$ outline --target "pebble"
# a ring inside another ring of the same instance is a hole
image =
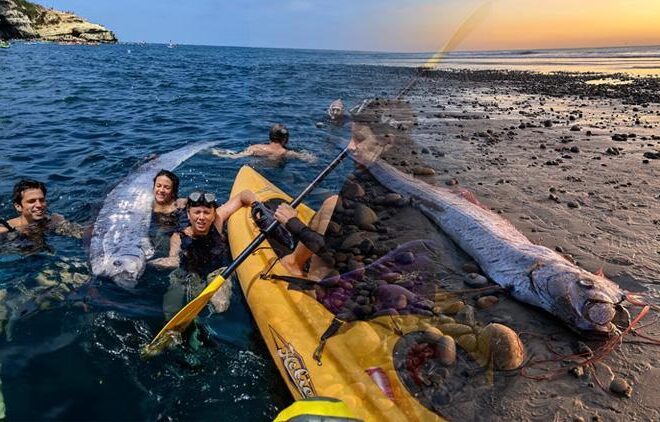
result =
[[[347,181],[342,188],[341,194],[344,198],[353,200],[354,199],[363,197],[365,195],[365,191],[363,187],[359,184],[351,181]]]
[[[462,310],[465,305],[463,301],[457,301],[443,307],[442,309],[442,313],[446,314],[453,315],[457,313],[461,310]]]
[[[402,200],[402,198],[400,194],[396,193],[390,193],[385,195],[383,199],[383,203],[386,205],[397,205],[400,200]]]
[[[625,380],[616,376],[612,381],[610,385],[610,391],[620,396],[625,397],[631,397],[633,390],[629,383]]]
[[[495,296],[482,296],[484,297],[480,297],[477,301],[477,307],[481,309],[487,309],[493,306],[499,302],[499,299]]]
[[[390,283],[395,282],[401,279],[401,274],[392,272],[384,274],[380,277],[380,278]]]
[[[435,170],[429,167],[423,166],[417,166],[412,169],[413,174],[417,176],[431,176],[436,174]]]
[[[438,358],[441,364],[448,366],[453,365],[456,361],[456,344],[453,338],[444,334],[437,342],[438,350]]]
[[[570,152],[575,153],[579,153],[580,151],[579,147],[575,146],[573,146],[570,148]]]
[[[396,263],[403,265],[408,265],[412,264],[415,260],[414,254],[411,252],[404,252],[397,254],[394,259]]]
[[[462,265],[462,270],[467,273],[476,273],[476,274],[480,273],[480,271],[479,267],[476,263],[470,262],[469,262]]]
[[[577,378],[579,378],[583,377],[585,372],[583,366],[577,366],[570,369],[569,372],[571,374]]]
[[[345,251],[348,251],[353,249],[360,245],[363,240],[367,239],[364,232],[355,232],[346,237],[343,241],[340,248]]]
[[[368,225],[372,225],[378,221],[378,217],[376,213],[369,207],[363,204],[357,204],[355,207],[354,220],[357,226]]]
[[[451,186],[458,185],[459,183],[457,179],[454,178],[446,181],[445,180],[445,184],[449,186]]]
[[[574,201],[569,201],[568,203],[567,201],[567,206],[570,208],[576,209],[580,208],[580,204]]]
[[[459,337],[457,341],[458,345],[468,352],[473,352],[477,350],[477,337],[473,334],[466,334]]]
[[[437,320],[439,324],[443,324],[454,323],[455,321],[453,318],[446,315],[440,314],[437,318]]]
[[[486,359],[491,360],[496,370],[507,370],[514,369],[520,366],[524,359],[524,350],[522,342],[515,331],[504,325],[495,323],[491,323],[484,328],[479,334],[478,339],[478,347],[479,351]]]
[[[479,274],[475,273],[469,273],[465,279],[464,279],[466,284],[472,287],[482,287],[488,284],[488,279],[485,277]]]
[[[456,313],[455,318],[458,323],[464,324],[472,327],[472,326],[476,325],[475,311],[473,307],[469,305],[465,305],[460,311]]]
[[[435,327],[428,327],[424,330],[423,335],[425,340],[436,343],[437,342],[444,336],[442,332],[442,331]]]
[[[558,196],[552,193],[548,195],[548,199],[549,199],[557,203],[560,203],[560,200]]]
[[[454,323],[450,323],[446,324],[443,324],[438,327],[444,334],[452,336],[461,336],[467,334],[472,334],[474,330],[470,326],[462,324]]]

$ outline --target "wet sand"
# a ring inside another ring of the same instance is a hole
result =
[[[414,174],[427,183],[467,189],[475,193],[481,203],[503,215],[533,242],[555,249],[591,272],[602,268],[606,275],[627,291],[640,293],[644,301],[660,305],[660,108],[656,79],[638,79],[619,84],[586,84],[601,77],[594,75],[544,75],[489,71],[485,72],[430,72],[420,79],[403,99],[415,117],[404,123],[410,142],[398,143],[382,157],[403,171]],[[537,381],[522,376],[520,371],[501,372],[454,370],[448,386],[451,400],[441,412],[451,420],[660,420],[660,347],[638,343],[645,340],[635,335],[626,336],[623,343],[591,369],[579,367],[580,359],[562,358],[589,349],[597,351],[603,343],[571,331],[550,315],[518,302],[502,292],[494,294],[500,300],[489,309],[478,309],[478,295],[465,296],[464,303],[475,308],[477,323],[501,322],[513,328],[520,336],[527,351],[527,376],[552,375],[552,380]],[[653,310],[640,322],[642,334],[659,339],[658,313]],[[407,227],[418,235],[420,226],[409,216],[391,219],[391,224],[401,223],[394,232],[404,242]],[[458,280],[446,280],[448,291],[469,288]],[[642,308],[626,305],[634,319]],[[553,360],[532,367],[530,363],[539,360]],[[457,253],[450,245],[445,252],[450,255]]]

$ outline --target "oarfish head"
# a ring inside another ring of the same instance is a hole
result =
[[[553,314],[559,317],[575,329],[605,334],[613,333],[617,328],[613,322],[622,308],[618,305],[626,298],[620,287],[606,277],[590,273],[562,259],[552,263],[540,266],[531,273],[532,281],[544,297],[544,301],[551,309]]]
[[[138,255],[123,255],[106,257],[102,260],[92,263],[92,269],[94,274],[100,276],[109,278],[122,287],[127,288],[134,288],[138,280],[144,272],[146,265],[146,257],[138,251]]]

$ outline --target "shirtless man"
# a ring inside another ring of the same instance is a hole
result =
[[[23,179],[18,182],[14,187],[13,192],[13,204],[19,216],[7,221],[0,219],[0,233],[15,232],[25,235],[31,235],[39,233],[43,234],[44,230],[51,230],[57,234],[70,236],[77,238],[82,238],[83,231],[81,227],[65,220],[63,216],[56,214],[49,216],[47,213],[47,205],[46,196],[47,190],[44,184],[35,180]]]
[[[245,151],[246,155],[263,156],[277,158],[285,156],[289,151],[286,147],[289,140],[289,133],[287,128],[282,124],[274,124],[269,131],[269,144],[259,144],[248,147]]]
[[[292,150],[287,147],[289,139],[289,130],[282,124],[274,124],[269,131],[269,144],[257,144],[249,146],[243,151],[237,153],[226,150],[214,149],[212,154],[224,158],[240,158],[250,156],[266,157],[272,159],[293,158],[311,162],[315,162],[315,157],[307,152],[301,152]]]

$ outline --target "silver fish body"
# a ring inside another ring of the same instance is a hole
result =
[[[369,170],[378,181],[391,190],[414,199],[417,206],[479,264],[488,277],[499,285],[508,289],[513,297],[520,301],[539,307],[557,317],[574,329],[604,333],[611,333],[615,328],[612,322],[625,295],[618,285],[604,277],[593,274],[576,266],[556,252],[546,247],[534,244],[510,223],[496,214],[467,199],[460,193],[436,186],[430,185],[405,174],[381,160],[369,165]]]
[[[183,162],[197,153],[212,146],[215,142],[198,142],[162,155],[147,162],[125,178],[108,194],[94,224],[90,247],[90,262],[93,275],[110,278],[122,287],[134,288],[145,269],[146,261],[155,253],[148,237],[153,201],[153,179],[160,169],[172,170]]]

